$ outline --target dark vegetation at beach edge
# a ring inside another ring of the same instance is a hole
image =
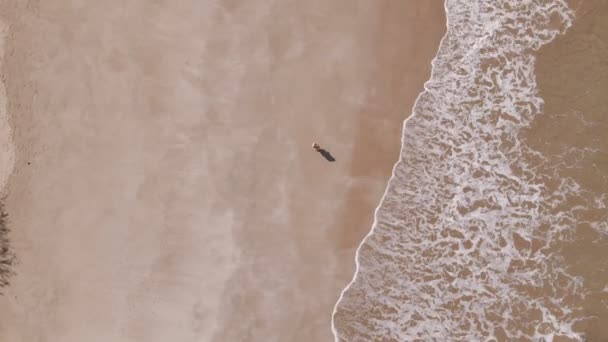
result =
[[[15,262],[15,256],[10,246],[9,234],[10,230],[7,226],[8,222],[8,215],[5,210],[4,200],[0,200],[0,295],[3,294],[2,289],[6,287],[10,284],[10,278],[14,275],[13,266]]]

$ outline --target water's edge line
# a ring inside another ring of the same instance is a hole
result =
[[[374,232],[377,225],[378,217],[378,211],[384,202],[390,186],[395,176],[395,172],[397,167],[403,160],[402,156],[404,151],[405,141],[405,134],[408,121],[416,114],[415,110],[419,100],[428,90],[425,85],[432,80],[434,68],[434,63],[440,51],[442,45],[449,33],[449,19],[447,14],[448,8],[448,0],[444,0],[445,23],[446,31],[439,43],[437,47],[437,52],[431,61],[431,67],[429,79],[423,84],[424,90],[420,93],[419,93],[412,107],[410,115],[402,123],[401,146],[398,159],[392,169],[391,176],[388,181],[387,185],[378,205],[374,211],[374,220],[370,230],[367,235],[363,238],[356,250],[355,257],[355,271],[352,279],[341,292],[339,297],[334,306],[331,317],[331,329],[335,338],[334,342],[340,342],[340,338],[336,329],[334,319],[338,306],[343,299],[345,292],[349,290],[352,285],[357,279],[360,269],[359,258],[360,250],[367,240]]]

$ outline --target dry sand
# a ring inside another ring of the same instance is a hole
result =
[[[608,141],[606,134],[608,127],[608,38],[608,1],[602,0],[571,1],[571,7],[577,10],[573,26],[564,34],[540,50],[536,68],[540,94],[545,101],[544,114],[536,120],[527,134],[528,144],[554,160],[554,165],[562,165],[559,175],[552,174],[553,178],[572,177],[588,194],[571,205],[579,205],[583,199],[593,203],[593,197],[608,194]],[[608,238],[590,227],[585,221],[608,221],[608,208],[594,210],[579,210],[578,224],[572,240],[563,244],[562,253],[569,267],[569,271],[583,279],[585,289],[591,293],[578,305],[583,309],[582,314],[589,318],[576,325],[577,330],[586,333],[586,341],[608,341],[608,260],[605,255],[608,248]]]
[[[17,152],[16,168],[5,191],[13,246],[19,261],[12,284],[0,299],[0,341],[331,341],[330,314],[336,299],[354,271],[354,250],[371,226],[373,212],[398,157],[402,124],[429,74],[430,63],[445,29],[443,1],[365,1],[337,0],[244,2],[226,1],[1,1],[0,10],[4,23],[9,25],[3,71]],[[337,158],[330,164],[310,148],[316,140]]]

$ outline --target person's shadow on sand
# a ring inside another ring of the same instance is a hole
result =
[[[326,150],[321,148],[319,148],[315,150],[320,153],[327,161],[331,162],[335,162],[336,160],[329,151]]]

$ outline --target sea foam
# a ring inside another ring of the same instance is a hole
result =
[[[401,155],[376,213],[372,229],[357,250],[357,269],[353,280],[343,291],[333,313],[332,328],[337,341],[490,340],[494,338],[548,340],[559,335],[577,339],[584,338],[572,328],[583,317],[575,302],[584,295],[582,280],[569,274],[562,266],[563,262],[554,246],[574,228],[576,213],[565,204],[582,191],[573,179],[555,179],[545,156],[522,143],[521,133],[542,110],[543,102],[538,95],[534,70],[535,52],[571,26],[575,14],[564,1],[529,0],[505,1],[483,0],[446,0],[445,5],[447,17],[447,32],[433,61],[431,78],[415,103],[411,117],[404,123]],[[598,206],[605,205],[605,199],[599,199]]]

